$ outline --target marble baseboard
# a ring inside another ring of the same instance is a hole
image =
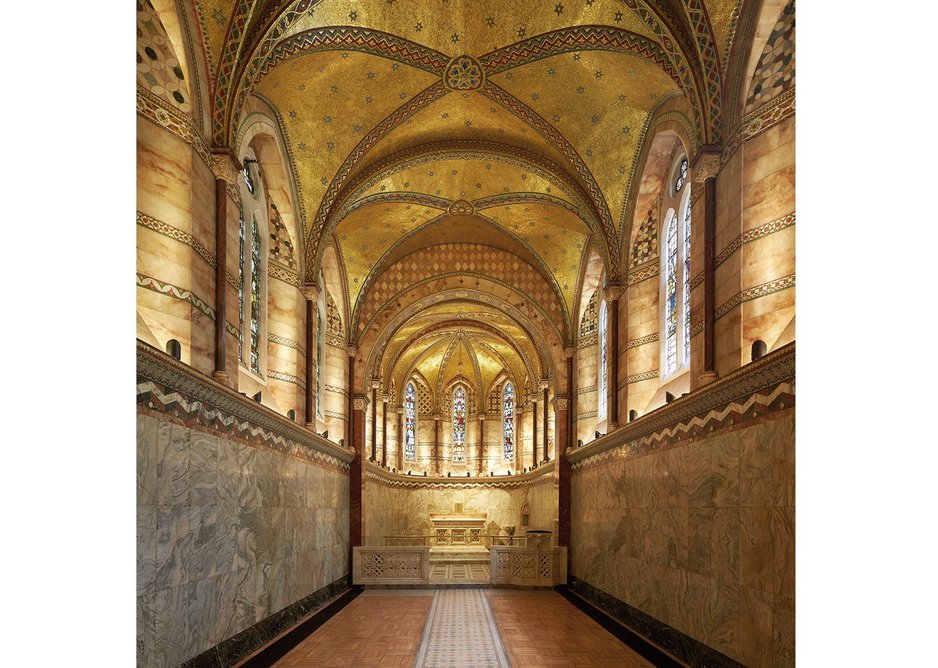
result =
[[[348,577],[344,576],[268,617],[180,665],[180,668],[229,668],[258,650],[278,636],[297,624],[316,610],[349,589]]]
[[[705,666],[717,668],[743,668],[742,664],[676,629],[584,581],[571,576],[569,590],[597,607],[630,629],[643,636],[686,664],[693,666]]]

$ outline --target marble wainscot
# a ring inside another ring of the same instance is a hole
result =
[[[230,665],[252,652],[348,587],[349,466],[353,453],[307,431],[291,421],[221,385],[144,343],[137,346],[137,665]]]

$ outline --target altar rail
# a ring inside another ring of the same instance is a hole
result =
[[[567,547],[552,547],[542,548],[511,546],[493,546],[490,551],[490,584],[522,586],[552,586],[567,584]]]
[[[431,547],[454,546],[479,546],[487,548],[494,546],[526,546],[527,537],[523,536],[510,536],[479,534],[453,534],[384,536],[384,546],[424,546]]]
[[[354,546],[353,551],[352,577],[354,585],[366,585],[429,584],[430,570],[429,547],[411,546]]]

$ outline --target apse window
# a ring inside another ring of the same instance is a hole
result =
[[[601,303],[599,317],[599,344],[598,407],[597,416],[599,421],[606,419],[607,413],[607,369],[608,365],[607,346],[607,331],[608,317],[607,304],[605,300]]]
[[[406,386],[405,391],[404,410],[405,408],[405,426],[404,455],[405,461],[413,462],[416,461],[416,392],[413,382],[409,382]]]
[[[661,287],[662,320],[661,327],[663,341],[661,365],[663,380],[689,368],[691,352],[691,212],[690,189],[689,184],[679,206],[680,215],[672,209],[667,212],[662,236],[664,243],[662,256]]]
[[[505,383],[503,394],[503,459],[510,462],[514,457],[514,390],[511,381]]]
[[[454,389],[452,397],[452,415],[453,437],[452,463],[465,463],[466,411],[466,393],[464,388],[460,385]]]
[[[675,169],[675,175],[673,185],[673,191],[675,194],[680,192],[687,178],[688,162],[687,157],[682,157]]]

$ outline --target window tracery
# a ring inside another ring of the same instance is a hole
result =
[[[465,463],[465,457],[466,413],[466,396],[465,389],[460,385],[453,390],[452,399],[453,450],[452,455],[452,459],[453,463]]]
[[[677,217],[672,213],[667,224],[665,237],[666,241],[665,268],[665,375],[671,374],[676,370],[677,356],[677,276],[678,232]]]
[[[598,410],[597,416],[600,421],[606,418],[607,412],[607,369],[608,365],[607,350],[607,332],[608,316],[607,303],[604,299],[600,307],[599,322],[599,367]]]
[[[413,382],[409,382],[405,388],[405,400],[404,402],[405,414],[404,461],[416,461],[416,392]]]
[[[514,457],[514,389],[512,384],[509,380],[505,385],[503,393],[503,459],[510,462]]]

